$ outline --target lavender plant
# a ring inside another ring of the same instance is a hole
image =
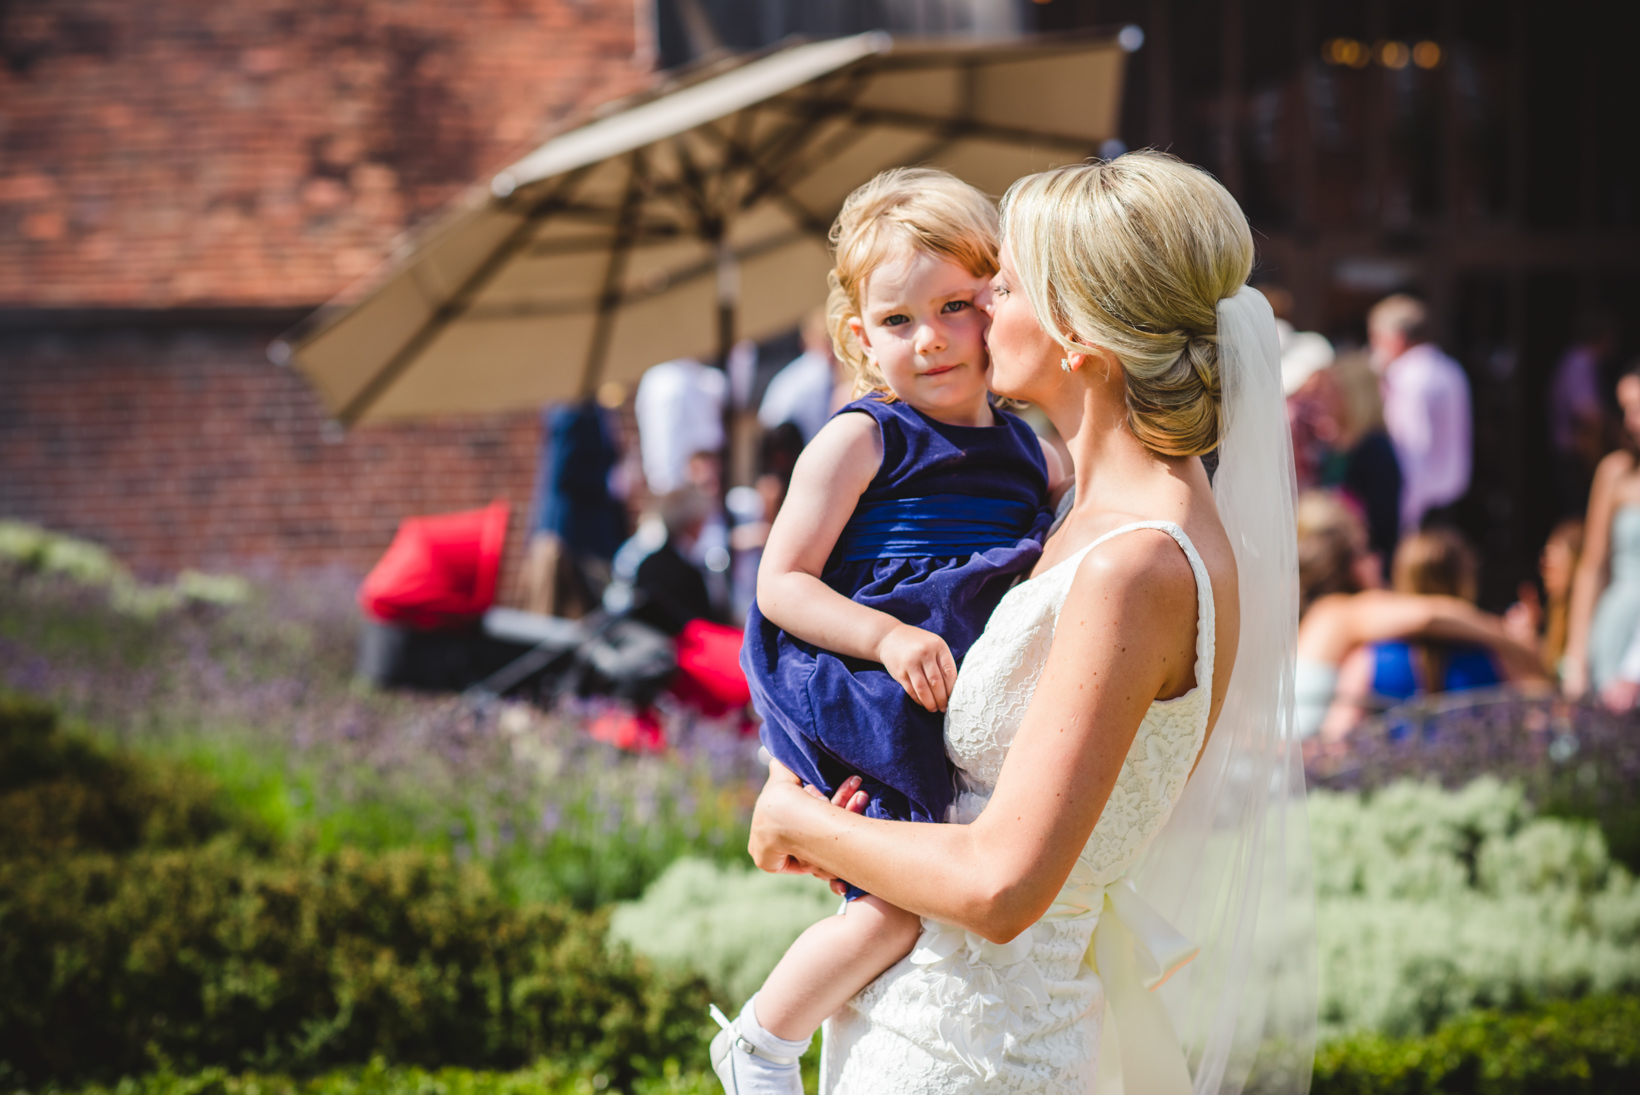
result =
[[[1410,777],[1455,789],[1487,773],[1522,788],[1528,801],[1541,813],[1592,820],[1600,825],[1615,859],[1640,872],[1640,713],[1616,715],[1592,704],[1568,702],[1552,692],[1500,688],[1430,696],[1396,707],[1360,727],[1347,738],[1347,753],[1313,763],[1308,774],[1314,788],[1373,790]]]
[[[584,727],[599,711],[583,705],[547,712],[509,704],[476,707],[450,697],[375,692],[351,680],[360,621],[353,602],[354,576],[332,570],[290,578],[262,572],[243,580],[240,596],[223,595],[230,584],[195,576],[182,585],[209,595],[149,596],[128,591],[149,589],[117,568],[47,566],[48,557],[91,558],[97,553],[44,546],[10,528],[0,536],[0,687],[51,701],[71,720],[139,751],[189,759],[210,772],[232,795],[283,834],[315,841],[322,848],[428,846],[491,865],[502,887],[521,899],[567,898],[584,907],[636,896],[673,858],[687,854],[727,860],[743,856],[749,809],[760,775],[755,741],[675,712],[668,721],[675,746],[663,755],[632,756],[590,739]]]

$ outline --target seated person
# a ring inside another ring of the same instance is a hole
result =
[[[1380,589],[1382,570],[1375,552],[1370,551],[1366,527],[1357,511],[1336,493],[1312,491],[1301,496],[1296,508],[1300,581],[1300,614],[1295,667],[1295,721],[1309,760],[1341,749],[1347,734],[1375,707],[1370,695],[1377,666],[1371,647],[1392,642],[1434,640],[1480,645],[1492,654],[1514,680],[1542,673],[1535,642],[1525,641],[1512,626],[1459,596]],[[1445,670],[1434,676],[1446,682]],[[1402,582],[1413,583],[1410,573]]]
[[[1492,650],[1480,643],[1410,637],[1367,643],[1347,657],[1340,671],[1340,693],[1370,696],[1385,706],[1421,695],[1489,687],[1503,683],[1506,676]],[[1455,530],[1440,528],[1420,532],[1403,539],[1396,552],[1392,569],[1392,588],[1403,594],[1455,597],[1472,604],[1475,598],[1477,565],[1473,551]]]
[[[613,564],[614,579],[604,601],[606,610],[627,615],[675,637],[691,619],[718,620],[703,573],[689,558],[709,514],[706,495],[691,485],[663,495],[632,537],[618,549]]]

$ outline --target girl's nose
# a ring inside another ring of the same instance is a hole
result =
[[[919,326],[914,343],[915,350],[920,354],[929,354],[943,348],[945,342],[943,331],[935,324],[925,323]]]

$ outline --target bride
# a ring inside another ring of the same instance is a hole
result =
[[[1261,1092],[1307,1089],[1314,1006],[1302,777],[1291,725],[1296,576],[1291,467],[1273,318],[1264,298],[1246,285],[1254,253],[1246,218],[1211,176],[1161,153],[1143,152],[1024,178],[1003,199],[1004,250],[989,312],[993,391],[1041,407],[1071,449],[1076,495],[1032,576],[1008,594],[967,657],[949,703],[945,746],[959,770],[960,794],[948,826],[871,820],[816,799],[777,765],[755,809],[751,852],[761,868],[841,877],[925,918],[918,946],[827,1023],[821,1089],[829,1094],[999,1092],[1175,1095],[1241,1092],[1256,1061]],[[1200,457],[1217,452],[1212,480]]]

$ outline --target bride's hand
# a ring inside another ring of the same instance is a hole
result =
[[[806,785],[792,772],[777,761],[771,760],[769,777],[754,807],[749,850],[756,865],[765,872],[810,874],[833,883],[833,888],[842,893],[834,876],[810,865],[784,850],[780,833],[801,829],[806,811],[812,810],[814,800],[859,813],[864,811],[870,799],[861,789],[861,777],[851,776],[839,786],[835,795],[829,800],[816,788]]]

